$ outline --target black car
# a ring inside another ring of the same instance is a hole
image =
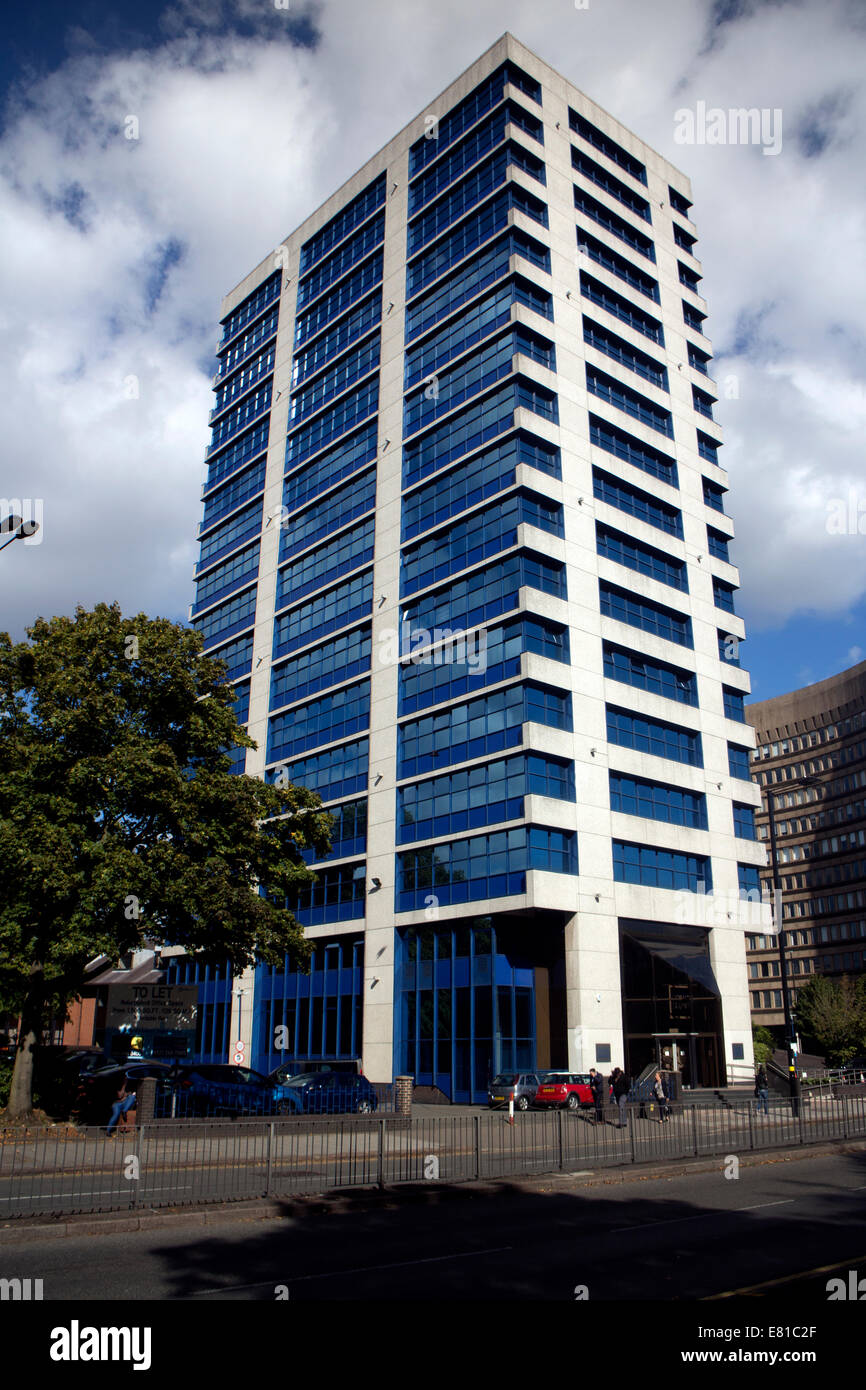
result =
[[[373,1113],[378,1107],[378,1098],[374,1087],[366,1078],[358,1074],[334,1072],[319,1072],[292,1077],[285,1084],[284,1091],[296,1095],[304,1112],[315,1114],[354,1113]]]
[[[98,1068],[82,1071],[78,1079],[77,1093],[71,1111],[82,1125],[105,1125],[110,1117],[112,1106],[125,1081],[127,1091],[135,1090],[136,1083],[145,1077],[166,1078],[170,1071],[170,1065],[150,1059],[123,1064],[109,1064]]]

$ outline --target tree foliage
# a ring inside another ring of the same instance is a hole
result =
[[[838,980],[816,975],[798,989],[796,1011],[800,1031],[815,1039],[826,1052],[831,1062],[841,1064],[866,1050],[866,978],[860,977],[855,979],[845,976]]]
[[[310,953],[301,928],[284,904],[314,877],[303,862],[302,848],[313,847],[318,857],[328,852],[331,821],[315,793],[230,773],[229,747],[256,747],[237,722],[223,664],[203,655],[201,635],[169,620],[122,616],[118,605],[99,604],[92,612],[79,607],[73,616],[38,620],[18,645],[0,633],[0,964],[0,1005],[23,1015],[15,1079],[49,1012],[64,1009],[80,988],[84,965],[100,953],[116,958],[152,942],[166,942],[242,969],[258,957],[271,964],[303,963]],[[9,1113],[29,1108],[29,1080],[25,1102],[14,1080]]]

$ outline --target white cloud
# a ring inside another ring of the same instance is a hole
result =
[[[322,40],[315,51],[273,39],[278,30],[245,0],[260,33],[243,38],[203,23],[198,5],[174,5],[163,43],[103,58],[83,46],[58,72],[28,88],[0,143],[0,216],[7,234],[0,268],[3,392],[4,492],[46,499],[42,546],[12,545],[4,554],[7,601],[1,625],[18,632],[34,617],[117,596],[126,609],[183,615],[189,602],[210,396],[207,361],[214,348],[220,296],[507,28],[691,175],[719,378],[736,374],[740,396],[720,402],[743,588],[742,610],[755,626],[779,624],[801,610],[841,616],[866,592],[866,548],[861,537],[828,534],[827,503],[857,487],[864,496],[861,304],[866,300],[860,170],[864,165],[863,33],[846,3],[759,5],[708,38],[708,2],[609,0],[579,11],[569,1],[477,0],[475,4],[326,0],[315,10]],[[674,111],[697,103],[783,108],[783,153],[767,159],[756,148],[674,144]],[[169,247],[175,256],[154,306],[149,302]],[[140,140],[123,139],[124,117],[139,117]],[[140,382],[139,399],[127,399],[130,375]],[[827,140],[819,158],[803,153]]]

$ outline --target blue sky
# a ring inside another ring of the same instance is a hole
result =
[[[866,167],[866,11],[858,0],[601,0],[473,0],[424,0],[211,0],[117,6],[92,0],[44,1],[6,11],[0,71],[0,214],[5,246],[0,262],[3,476],[5,497],[39,499],[44,524],[36,545],[16,544],[3,553],[5,585],[0,625],[19,637],[33,618],[116,597],[124,608],[187,620],[220,298],[300,221],[507,28],[691,176],[719,400],[742,590],[737,602],[749,635],[743,654],[758,700],[842,670],[866,653],[866,492],[863,304],[866,300],[862,168]],[[725,109],[744,106],[782,111],[784,139],[776,157],[754,146],[678,144],[676,112],[699,104]]]

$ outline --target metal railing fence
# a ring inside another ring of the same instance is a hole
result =
[[[619,1128],[619,1111],[608,1106],[603,1125],[595,1124],[592,1112],[530,1111],[516,1115],[512,1124],[502,1111],[479,1114],[451,1112],[427,1117],[329,1116],[150,1123],[125,1130],[108,1140],[103,1129],[24,1133],[12,1129],[0,1132],[0,1220],[101,1211],[128,1212],[266,1197],[289,1197],[351,1187],[528,1176],[545,1172],[585,1170],[721,1154],[726,1155],[866,1137],[866,1095],[847,1092],[817,1104],[772,1100],[767,1115],[747,1101],[733,1106],[674,1103],[666,1120],[654,1101],[628,1103],[626,1124]]]

